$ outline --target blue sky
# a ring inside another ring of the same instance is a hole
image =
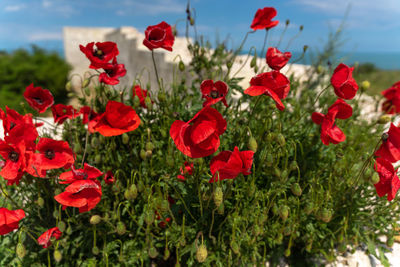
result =
[[[349,7],[349,14],[346,21],[343,34],[345,43],[341,50],[356,52],[400,52],[400,0],[251,0],[247,1],[239,0],[191,0],[191,6],[196,9],[198,30],[213,42],[218,34],[222,40],[229,36],[229,45],[238,46],[246,32],[250,30],[249,26],[257,9],[266,6],[274,6],[278,12],[276,19],[280,20],[280,25],[272,30],[269,39],[272,45],[278,40],[286,19],[290,19],[291,23],[284,40],[283,48],[290,37],[296,34],[300,25],[305,25],[301,36],[294,41],[289,50],[294,51],[301,51],[304,44],[313,47],[319,47],[327,38],[328,32],[337,28]],[[33,43],[49,48],[62,49],[62,26],[106,26],[110,27],[133,26],[142,31],[149,25],[154,25],[163,20],[171,24],[185,17],[186,0],[35,0],[0,0],[0,49],[13,49]],[[263,43],[264,33],[260,30],[249,38],[246,49],[253,45]],[[178,22],[178,31],[183,32],[184,22]]]

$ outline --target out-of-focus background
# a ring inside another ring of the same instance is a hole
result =
[[[79,51],[78,44],[85,44],[91,41],[104,41],[110,39],[119,43],[122,60],[128,71],[126,79],[132,81],[141,66],[146,64],[149,54],[142,45],[143,33],[147,26],[157,24],[163,20],[176,27],[179,37],[174,54],[159,52],[159,61],[161,72],[168,72],[170,63],[177,53],[185,54],[186,0],[116,0],[112,1],[96,0],[0,0],[0,107],[7,105],[18,109],[26,86],[31,83],[52,90],[58,103],[67,102],[67,93],[64,88],[69,74],[86,70],[88,63]],[[369,94],[378,93],[400,79],[400,0],[382,0],[378,2],[374,0],[338,0],[334,1],[322,0],[255,0],[249,1],[227,0],[191,0],[190,9],[196,24],[197,35],[201,35],[213,45],[219,42],[225,42],[228,49],[237,48],[248,31],[256,10],[265,6],[274,6],[278,12],[276,19],[280,21],[279,25],[269,32],[267,45],[275,46],[282,37],[279,49],[293,52],[293,60],[300,57],[305,44],[310,48],[304,58],[295,63],[310,65],[314,56],[324,49],[329,41],[329,35],[339,37],[335,41],[333,65],[340,61],[357,66],[354,75],[357,81],[369,80],[372,85]],[[260,31],[250,35],[243,49],[244,54],[254,46],[259,49],[264,40],[264,33]],[[191,29],[190,36],[195,38],[195,32]],[[138,70],[133,74],[129,75],[131,69]],[[285,30],[286,20],[291,21]],[[305,28],[300,32],[300,25]]]

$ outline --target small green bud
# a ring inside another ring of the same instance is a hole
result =
[[[291,255],[291,251],[288,247],[284,252],[284,256],[287,257],[289,257]]]
[[[158,256],[158,252],[154,246],[151,246],[148,251],[148,253],[149,257],[154,259],[155,258]]]
[[[120,235],[124,235],[126,232],[126,227],[124,223],[120,221],[117,223],[116,230],[117,234]]]
[[[301,25],[300,24],[299,31],[303,31],[304,27],[305,26]]]
[[[279,178],[283,175],[282,174],[279,168],[277,167],[275,167],[274,170],[274,175]]]
[[[196,258],[199,263],[203,263],[207,258],[208,253],[207,250],[206,246],[203,244],[201,244],[197,249],[196,254]]]
[[[91,215],[90,222],[89,220],[90,224],[95,225],[99,223],[100,223],[102,218],[98,215],[93,215],[92,217]]]
[[[44,205],[44,199],[41,197],[40,196],[37,200],[37,203],[39,207],[43,207]]]
[[[232,61],[228,61],[226,64],[226,65],[228,69],[232,68],[233,64],[233,62]]]
[[[68,81],[65,86],[66,91],[70,92],[72,90],[72,86],[71,81]]]
[[[165,92],[161,91],[160,91],[157,96],[157,97],[159,101],[160,102],[162,103],[166,101],[166,96]]]
[[[147,142],[145,146],[146,151],[147,150],[151,150],[151,152],[154,148],[154,144],[151,142]]]
[[[308,49],[308,45],[304,45],[303,48],[303,52],[305,53]]]
[[[150,210],[148,210],[148,212],[147,210],[145,214],[144,221],[145,221],[147,225],[151,225],[154,222],[155,218],[154,211]]]
[[[256,139],[252,136],[251,136],[248,142],[248,148],[254,152],[258,151],[257,150],[257,146],[258,147]]]
[[[25,257],[26,253],[26,249],[25,247],[22,243],[18,243],[16,247],[16,253],[19,258],[22,259]]]
[[[85,79],[82,84],[82,88],[84,88],[88,87],[88,86],[90,83],[90,79]]]
[[[276,140],[281,147],[285,146],[286,142],[285,137],[282,135],[284,134],[278,133],[276,137]]]
[[[378,120],[378,124],[385,124],[391,122],[391,116],[386,114],[381,116],[380,116]]]
[[[168,258],[170,257],[170,252],[167,247],[166,247],[164,251],[164,255],[163,258],[165,261],[169,259]]]
[[[268,154],[266,157],[266,158],[265,162],[266,166],[271,167],[273,164],[273,158],[272,154]]]
[[[95,245],[92,249],[92,253],[95,255],[98,255],[100,252],[99,248],[96,246]]]
[[[67,97],[70,98],[72,98],[76,96],[77,95],[73,92],[69,92],[71,93],[67,93]]]
[[[250,63],[250,67],[252,68],[256,67],[257,61],[257,54],[255,53]]]
[[[219,215],[223,215],[224,213],[224,205],[222,202],[221,205],[218,207],[217,212]]]
[[[59,221],[57,225],[57,226],[61,232],[64,232],[66,228],[66,223],[63,221]]]
[[[324,207],[321,211],[321,220],[326,223],[330,222],[330,221],[332,218],[332,210],[325,208]]]
[[[235,254],[239,254],[240,250],[240,248],[237,242],[233,241],[231,241],[230,244],[232,250]]]
[[[169,204],[168,200],[164,199],[163,199],[160,206],[160,210],[161,212],[165,212],[169,210]]]
[[[151,99],[148,95],[145,99],[145,104],[148,110],[151,111],[153,106],[153,104]]]
[[[73,227],[69,226],[68,227],[66,230],[67,235],[71,235],[73,231],[72,232],[72,228]]]
[[[287,27],[290,23],[290,20],[288,18],[285,23]]]
[[[290,210],[288,206],[284,205],[281,208],[280,206],[279,215],[284,222],[288,217],[289,215],[289,210]]]
[[[102,158],[100,154],[96,154],[95,157],[95,161],[96,165],[100,164],[102,160]]]
[[[83,152],[82,148],[80,144],[81,143],[75,143],[74,145],[74,149],[77,154],[79,154]]]
[[[183,61],[180,61],[178,66],[180,71],[183,72],[185,69],[185,63],[184,65]]]
[[[190,17],[189,21],[191,26],[193,26],[195,23],[194,18],[192,17]]]
[[[297,196],[301,196],[302,192],[302,190],[299,184],[298,183],[294,183],[293,185],[292,183],[291,189],[292,193]]]
[[[150,150],[146,150],[146,158],[150,158],[152,155],[152,151]]]
[[[129,137],[127,133],[123,133],[122,136],[122,142],[125,146],[126,145],[129,143]]]
[[[370,82],[367,80],[366,80],[362,82],[360,87],[362,88],[360,89],[364,91],[369,89],[370,87]]]
[[[136,200],[136,198],[138,194],[138,190],[135,184],[132,184],[129,189],[130,193],[134,200],[135,198]]]
[[[213,196],[214,203],[216,207],[220,207],[221,203],[222,205],[223,199],[223,193],[222,188],[218,186],[215,190]]]
[[[93,137],[91,140],[91,146],[94,148],[98,147],[99,143],[99,139],[97,137]]]
[[[143,192],[145,188],[145,186],[142,180],[139,180],[138,183],[138,187],[137,185],[138,192]]]
[[[141,149],[140,152],[140,156],[142,160],[146,160],[147,156],[146,158],[146,151],[143,149]]]
[[[54,259],[58,264],[62,259],[62,255],[60,251],[59,250],[55,250],[53,254]]]
[[[322,74],[324,71],[324,67],[322,65],[318,65],[316,70],[317,74]]]
[[[374,184],[375,184],[379,183],[380,179],[380,178],[377,172],[374,172],[371,177],[370,180],[371,183]]]
[[[304,211],[307,215],[312,214],[310,213],[314,210],[314,206],[312,202],[308,202],[305,207],[304,210]]]

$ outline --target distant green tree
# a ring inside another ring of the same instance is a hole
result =
[[[41,86],[42,88],[49,89],[53,95],[56,103],[64,103],[68,101],[67,92],[65,89],[68,73],[71,68],[60,55],[55,52],[50,52],[33,45],[31,51],[20,49],[10,53],[4,51],[0,51],[0,108],[7,106],[21,112],[22,108],[19,102],[24,101],[23,96],[26,87],[33,82],[35,86]]]

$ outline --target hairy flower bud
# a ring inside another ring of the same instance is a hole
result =
[[[180,71],[183,72],[185,69],[185,65],[183,61],[180,61],[178,66]]]
[[[322,221],[326,223],[327,223],[331,220],[332,216],[332,210],[325,208],[324,207],[321,211],[321,212],[320,216]]]
[[[68,91],[68,92],[72,90],[72,86],[71,81],[68,81],[65,86],[66,91]]]
[[[37,203],[39,207],[43,207],[44,205],[44,199],[41,197],[40,196],[37,200]]]
[[[160,91],[157,96],[158,99],[160,103],[162,103],[166,101],[166,96],[165,92],[161,91]]]
[[[146,152],[144,149],[141,149],[140,152],[140,156],[142,160],[146,160],[147,157]]]
[[[90,79],[85,79],[82,84],[82,88],[86,88],[90,83]]]
[[[148,110],[151,111],[153,106],[152,101],[148,95],[145,99],[145,104]]]
[[[293,185],[292,183],[291,189],[292,193],[297,196],[301,196],[302,192],[302,190],[299,184],[298,183],[294,183]]]
[[[216,207],[220,207],[221,203],[222,205],[223,199],[223,193],[222,188],[218,186],[215,190],[213,196],[214,203]]]
[[[207,250],[206,246],[203,244],[201,244],[197,249],[196,254],[196,258],[199,263],[203,263],[207,258],[208,253]]]
[[[124,223],[120,221],[117,223],[116,230],[117,234],[120,235],[124,235],[126,232],[126,227]]]
[[[379,183],[380,179],[380,178],[377,172],[374,172],[371,177],[370,180],[371,183],[374,184],[375,184]]]
[[[144,217],[144,221],[145,221],[147,225],[151,225],[154,221],[155,218],[154,211],[150,210],[147,210]]]
[[[19,258],[22,259],[25,257],[26,253],[26,249],[25,247],[22,243],[18,243],[16,247],[16,253]]]
[[[386,114],[381,116],[380,116],[377,122],[379,123],[377,124],[385,124],[391,122],[391,116]]]
[[[149,257],[154,259],[155,258],[158,256],[158,252],[154,246],[152,246],[148,249],[148,253]]]
[[[285,138],[282,133],[278,133],[276,137],[276,140],[281,147],[285,146],[286,142]]]
[[[59,221],[57,225],[57,226],[59,229],[59,231],[64,232],[66,228],[66,223],[63,221]]]
[[[101,217],[98,215],[95,215],[91,216],[89,223],[90,221],[90,224],[95,225],[101,222]]]
[[[370,87],[370,82],[367,80],[366,80],[362,82],[360,87],[362,91],[368,90]]]
[[[257,146],[258,147],[256,139],[252,136],[251,136],[248,142],[248,148],[254,152],[258,151],[257,150]]]
[[[232,250],[235,254],[239,254],[240,250],[240,247],[236,241],[231,241],[230,244],[230,246]]]
[[[125,146],[126,145],[129,143],[129,135],[127,133],[123,133],[122,136],[122,142]]]
[[[257,54],[255,53],[250,63],[250,67],[252,68],[256,67],[257,61]]]
[[[59,250],[55,250],[53,254],[54,259],[58,264],[62,259],[62,255],[60,251]]]
[[[284,205],[282,206],[281,206],[279,211],[279,215],[284,222],[288,217],[289,215],[289,210],[290,210],[288,206]]]

